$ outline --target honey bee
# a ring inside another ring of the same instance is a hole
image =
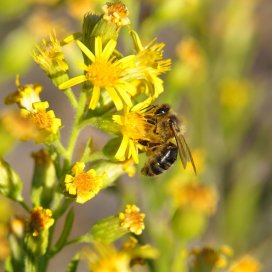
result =
[[[164,172],[176,161],[178,152],[184,169],[186,168],[187,163],[191,162],[194,171],[196,174],[196,169],[193,158],[191,154],[190,150],[185,140],[183,131],[177,116],[172,112],[168,104],[163,104],[161,105],[152,105],[146,108],[145,113],[147,120],[150,124],[154,125],[154,130],[150,133],[154,135],[154,142],[149,141],[145,140],[137,140],[140,144],[146,147],[146,153],[148,157],[147,161],[141,170],[141,174],[148,176],[153,176],[161,174]]]

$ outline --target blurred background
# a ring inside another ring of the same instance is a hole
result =
[[[76,219],[73,235],[79,235],[89,230],[91,225],[99,219],[117,213],[122,205],[131,202],[137,203],[146,215],[146,230],[142,239],[160,250],[161,254],[155,265],[157,271],[182,271],[181,252],[195,245],[219,246],[225,243],[233,248],[235,257],[250,253],[262,263],[263,271],[272,271],[271,249],[272,245],[272,152],[271,137],[272,95],[270,86],[272,82],[272,32],[271,28],[272,2],[268,0],[157,0],[141,1],[123,0],[129,9],[132,26],[139,34],[146,45],[154,38],[165,43],[165,58],[172,58],[172,70],[163,76],[166,91],[158,98],[158,103],[169,103],[182,119],[187,128],[186,138],[194,157],[198,171],[197,177],[192,173],[192,169],[184,171],[179,161],[166,173],[154,179],[142,177],[139,172],[134,179],[122,178],[114,189],[105,191],[85,205],[75,205]],[[73,114],[64,95],[56,89],[40,68],[34,62],[31,55],[35,44],[48,37],[50,30],[55,29],[59,38],[81,30],[82,18],[87,11],[100,12],[104,1],[78,0],[0,0],[0,110],[4,110],[3,98],[16,89],[15,76],[20,73],[21,84],[40,82],[44,87],[41,97],[49,102],[51,107],[62,120],[64,126],[61,133],[65,143],[67,139]],[[42,148],[30,142],[12,146],[4,157],[21,176],[24,182],[24,195],[28,201],[33,162],[29,154]],[[93,137],[94,147],[100,150],[110,136],[89,128],[82,134],[78,142],[79,149],[89,137]],[[63,271],[78,248],[70,246],[52,261],[51,268],[62,265],[57,271]],[[7,221],[10,214],[24,211],[1,198],[0,212],[2,225]],[[128,43],[127,36],[120,34],[121,50],[127,54],[133,51],[132,44]],[[67,48],[67,60],[74,64],[80,57],[80,52]],[[78,74],[75,65],[71,70],[71,74]],[[79,271],[86,271],[86,267],[82,266]]]

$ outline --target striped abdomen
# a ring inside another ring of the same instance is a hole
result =
[[[141,171],[142,174],[148,176],[153,176],[158,175],[164,172],[165,171],[176,161],[178,152],[178,147],[174,144],[170,142],[169,142],[164,145],[159,146],[149,158],[147,162],[145,164]]]

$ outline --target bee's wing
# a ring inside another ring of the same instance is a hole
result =
[[[178,148],[181,161],[184,168],[185,169],[188,162],[191,162],[193,169],[196,175],[196,168],[191,152],[187,143],[183,135],[180,131],[179,128],[178,130],[174,124],[172,124],[172,129],[174,133]]]

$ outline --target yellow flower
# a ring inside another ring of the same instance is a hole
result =
[[[40,101],[40,99],[39,95],[43,88],[40,84],[29,84],[21,86],[20,83],[18,75],[16,78],[16,82],[17,90],[13,93],[9,95],[5,98],[5,103],[8,104],[18,103],[19,107],[27,109],[28,111],[32,111],[33,109],[32,104]]]
[[[136,105],[130,109],[126,108],[123,115],[113,115],[113,121],[120,125],[120,129],[123,136],[122,141],[118,150],[115,156],[117,160],[123,161],[132,157],[135,163],[139,163],[138,154],[138,149],[143,147],[137,142],[140,140],[144,140],[154,142],[155,140],[153,139],[154,135],[150,133],[154,130],[154,125],[147,121],[147,117],[149,117],[145,111],[149,104],[150,106],[151,99],[147,99],[147,100]]]
[[[76,202],[80,203],[84,203],[94,197],[102,188],[102,181],[105,176],[104,175],[100,176],[97,176],[96,171],[93,169],[88,170],[90,171],[84,172],[85,165],[86,164],[82,162],[78,162],[73,166],[72,171],[72,175],[67,174],[64,181],[65,183],[65,190],[67,191],[68,195],[76,198]]]
[[[101,37],[95,37],[95,55],[81,42],[77,41],[78,46],[91,62],[88,66],[84,64],[81,65],[85,71],[85,75],[75,77],[59,85],[59,89],[65,89],[87,81],[93,85],[92,95],[89,106],[90,109],[95,109],[99,101],[101,89],[105,89],[108,93],[116,106],[117,110],[123,110],[123,104],[125,104],[132,107],[131,97],[136,91],[135,86],[129,82],[134,76],[137,71],[135,68],[135,56],[131,55],[118,60],[113,56],[113,52],[116,46],[116,40],[110,40],[103,49]]]
[[[252,257],[248,255],[244,255],[246,256],[243,256],[239,259],[232,265],[228,271],[231,272],[257,272],[261,271],[261,266],[259,262],[255,259]]]
[[[223,268],[227,266],[227,257],[230,255],[226,255],[221,249],[217,249],[209,247],[204,247],[202,248],[193,248],[190,253],[192,257],[192,265],[193,271],[198,271],[202,270],[209,271],[214,271],[215,268]]]
[[[36,207],[31,211],[31,215],[30,219],[29,226],[30,231],[34,237],[38,236],[41,232],[48,229],[54,224],[54,220],[52,217],[52,211],[49,209],[44,209],[41,207]]]
[[[39,94],[42,90],[42,86],[38,84],[30,84],[21,86],[19,81],[19,77],[17,77],[16,80],[17,91],[6,97],[5,102],[6,104],[17,103],[21,109],[20,114],[13,112],[3,115],[2,120],[6,128],[14,137],[18,139],[25,140],[33,139],[36,143],[40,143],[44,141],[49,139],[49,136],[57,134],[61,125],[61,120],[55,117],[54,111],[45,111],[49,106],[48,102],[41,102],[40,99]]]
[[[85,250],[84,255],[84,256],[87,261],[90,271],[95,272],[130,272],[130,259],[131,259],[128,253],[124,251],[118,251],[113,245],[109,244],[105,244],[95,243],[95,250],[89,251],[91,250]]]
[[[151,95],[156,99],[164,90],[163,86],[163,82],[158,76],[163,73],[169,71],[171,67],[171,60],[169,59],[163,60],[163,53],[164,43],[154,43],[155,39],[148,44],[144,47],[142,44],[140,39],[138,35],[135,31],[131,31],[131,33],[135,46],[137,54],[136,56],[137,58],[136,64],[138,68],[142,73],[140,78],[137,79],[144,80],[144,83],[140,81],[140,85],[145,84],[145,91],[147,95]]]
[[[33,57],[35,62],[40,65],[40,66],[46,73],[49,77],[56,76],[60,73],[65,73],[68,69],[69,68],[67,63],[64,58],[60,41],[56,38],[56,34],[54,31],[49,36],[50,40],[43,40],[40,46],[36,44],[36,50],[33,51]]]
[[[103,19],[109,21],[110,21],[117,25],[118,27],[130,24],[130,21],[128,17],[129,13],[127,8],[121,1],[113,3],[108,3],[102,7],[102,8],[105,13],[103,16]]]
[[[144,222],[145,214],[141,213],[140,214],[140,209],[135,205],[126,205],[126,207],[125,212],[123,212],[119,213],[120,225],[125,228],[129,230],[131,232],[137,235],[140,235],[144,229],[145,227]]]
[[[30,139],[34,139],[33,140],[38,138],[40,134],[39,131],[32,122],[28,119],[22,116],[21,116],[19,112],[10,112],[12,111],[4,113],[0,117],[0,121],[3,126],[12,137],[19,140],[26,141]]]
[[[197,183],[189,183],[183,184],[179,182],[173,182],[169,188],[170,193],[173,197],[174,204],[178,207],[184,207],[193,209],[207,215],[213,215],[216,210],[218,200],[218,196],[216,191],[215,191],[214,187],[201,184]]]
[[[53,110],[47,111],[46,110],[49,106],[48,102],[44,101],[46,102],[36,102],[32,104],[33,109],[34,110],[30,111],[23,109],[21,109],[21,115],[31,122],[35,127],[38,131],[37,136],[33,135],[33,140],[37,143],[44,142],[42,141],[47,140],[48,137],[52,135],[56,135],[58,132],[61,125],[61,119],[55,117],[55,114]]]

